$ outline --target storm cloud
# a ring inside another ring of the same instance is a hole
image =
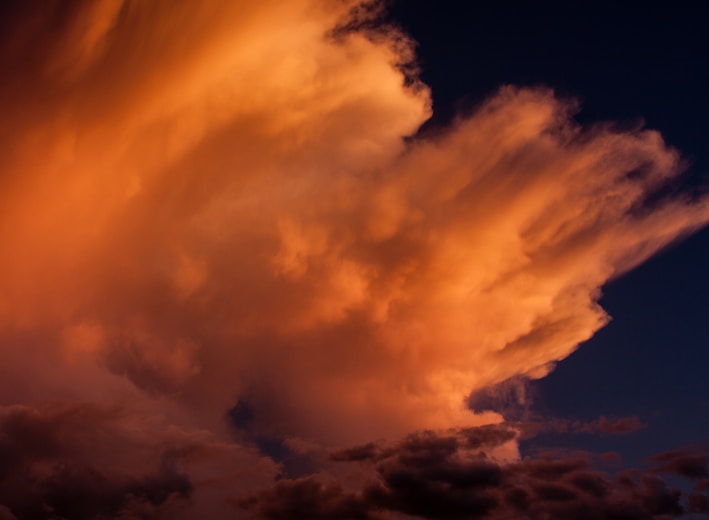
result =
[[[272,439],[312,451],[356,445],[427,429],[434,431],[501,423],[505,410],[471,406],[471,395],[506,381],[541,378],[610,319],[597,303],[603,285],[709,221],[709,201],[666,189],[682,171],[682,158],[653,129],[620,129],[607,122],[584,127],[573,120],[580,104],[544,88],[502,87],[470,114],[422,135],[417,129],[431,116],[431,92],[418,78],[413,42],[398,29],[378,22],[379,3],[354,1],[66,1],[3,3],[0,47],[0,208],[0,398],[4,428],[29,428],[33,435],[3,437],[0,446],[11,468],[25,460],[49,461],[4,481],[1,500],[13,515],[35,502],[71,518],[114,515],[135,503],[152,510],[192,501],[194,510],[223,500],[229,485],[247,490],[279,473],[257,440]],[[496,463],[475,459],[478,481],[459,484],[482,489],[474,499],[461,491],[450,507],[480,515],[535,495],[556,503],[562,495],[578,506],[593,497],[575,483],[573,469],[562,475],[569,481],[552,485],[540,477],[521,490],[506,488],[516,499],[487,492],[508,478]],[[415,493],[418,466],[396,487],[398,457],[376,461],[387,486],[367,488],[365,495],[386,509],[424,511],[426,504],[401,506],[410,497],[434,504],[443,495],[439,485]],[[271,493],[327,497],[321,504],[357,517],[370,511],[340,485],[305,481],[284,482]],[[104,433],[116,421],[141,431],[147,456],[124,474],[109,474],[111,443],[119,445],[115,453],[131,453],[130,441]],[[176,431],[209,447],[193,478],[182,468],[183,448],[168,448]],[[59,482],[77,482],[86,510],[61,513]],[[98,426],[60,437],[63,413]],[[228,412],[242,403],[250,410],[247,424],[235,424]],[[441,467],[443,486],[454,486],[456,467]],[[101,450],[96,453],[74,447],[74,433]],[[512,459],[518,456],[514,437],[498,448]],[[263,500],[256,494],[249,508],[263,511]],[[530,462],[514,470],[529,475]],[[650,481],[631,492],[642,496]]]
[[[593,468],[589,459],[582,455],[561,457],[541,456],[514,461],[504,461],[494,456],[494,448],[511,439],[510,430],[503,426],[486,426],[446,432],[418,432],[393,445],[356,448],[333,454],[334,460],[368,466],[370,479],[358,487],[345,488],[338,484],[313,477],[280,481],[274,486],[236,501],[236,505],[253,513],[256,518],[354,518],[497,519],[517,518],[540,519],[654,519],[678,517],[689,512],[706,512],[707,494],[699,490],[688,492],[673,488],[659,476],[649,471],[626,470],[614,478]]]

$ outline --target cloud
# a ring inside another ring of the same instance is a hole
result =
[[[98,50],[80,51],[94,57],[69,79],[30,61],[24,73],[71,85],[54,97],[42,96],[46,106],[41,120],[16,114],[19,137],[6,143],[12,152],[7,182],[15,186],[7,217],[17,224],[2,234],[4,248],[16,252],[3,263],[4,324],[20,334],[45,328],[47,357],[87,359],[153,396],[165,395],[222,413],[239,399],[249,401],[255,409],[254,428],[344,442],[432,427],[495,421],[494,413],[476,417],[464,405],[468,393],[517,377],[540,377],[609,319],[596,303],[602,284],[707,220],[707,203],[663,198],[649,206],[648,198],[679,172],[679,158],[653,130],[617,131],[608,125],[582,129],[570,118],[576,106],[547,90],[504,88],[473,113],[432,137],[404,141],[429,114],[429,94],[421,84],[407,82],[398,65],[409,59],[411,44],[397,31],[330,33],[349,10],[312,2],[251,6],[238,16],[228,3],[212,2],[186,17],[182,11],[128,4],[114,11]],[[59,32],[60,55],[86,41],[79,22]],[[179,56],[162,41],[191,42]],[[166,35],[159,41],[146,28],[154,22]]]
[[[365,443],[414,431],[500,423],[502,410],[471,412],[467,397],[503,382],[542,377],[610,319],[597,303],[603,285],[709,221],[709,202],[664,190],[681,172],[681,158],[653,129],[620,130],[607,123],[582,128],[572,119],[579,105],[545,88],[502,87],[472,113],[426,135],[416,133],[431,114],[431,92],[417,79],[413,42],[398,30],[377,23],[378,2],[304,0],[148,2],[57,0],[4,5],[0,47],[0,149],[0,324],[0,399],[38,411],[50,397],[69,409],[80,402],[103,409],[130,410],[130,425],[160,440],[176,431],[211,435],[200,482],[231,482],[216,453],[251,467],[232,480],[260,482],[276,475],[273,446],[286,446],[289,454]],[[114,419],[96,419],[99,454],[78,453],[83,466],[67,468],[68,482],[99,473],[109,483],[94,492],[126,508],[123,497],[147,478],[163,479],[160,444],[145,440],[151,467],[135,462],[144,472],[114,478],[92,455],[107,457],[112,439],[102,429]],[[252,412],[246,430],[228,412],[245,402]],[[205,484],[191,499],[201,507],[218,493]],[[512,458],[518,455],[512,440],[499,448]],[[22,438],[17,444],[30,451],[33,440]],[[157,427],[146,418],[152,414],[162,417]],[[335,493],[327,488],[307,488],[313,493]]]
[[[335,454],[337,461],[372,465],[370,480],[354,489],[326,483],[315,477],[281,481],[273,487],[234,502],[260,518],[281,518],[296,517],[306,510],[311,518],[325,518],[329,511],[340,511],[344,518],[409,518],[445,519],[462,518],[499,519],[505,518],[594,519],[621,518],[678,518],[686,512],[706,512],[706,495],[700,492],[685,493],[671,487],[655,474],[636,471],[625,471],[615,479],[592,468],[588,460],[581,456],[525,458],[514,462],[498,460],[490,451],[508,436],[509,430],[503,426],[487,426],[476,433],[477,428],[442,433],[424,432],[409,436],[399,443],[374,449],[370,446],[348,450]],[[470,443],[471,436],[487,441]]]
[[[0,513],[21,518],[182,518],[195,503],[205,512],[215,511],[218,517],[224,514],[223,496],[226,492],[269,484],[278,470],[271,461],[243,447],[222,441],[210,432],[203,430],[184,430],[169,422],[164,415],[151,410],[140,411],[124,406],[83,402],[49,402],[32,407],[17,405],[0,407],[0,506]]]
[[[292,481],[282,481],[276,484],[273,489],[245,499],[233,500],[236,506],[254,511],[258,518],[278,519],[299,518],[320,519],[339,518],[350,520],[371,518],[367,507],[362,498],[353,493],[348,493],[337,483],[324,484],[311,477]]]
[[[476,412],[494,411],[501,414],[508,423],[516,425],[525,436],[533,436],[541,432],[598,434],[603,435],[621,435],[633,433],[648,426],[636,416],[620,417],[608,417],[602,416],[590,421],[552,417],[541,417],[533,411],[532,404],[534,396],[527,377],[521,376],[514,376],[499,383],[472,392],[467,399],[467,407]]]
[[[524,418],[528,415],[531,402],[529,394],[530,390],[527,378],[520,376],[513,376],[511,378],[491,386],[483,388],[473,392],[468,398],[468,407],[475,412],[494,411],[503,415],[506,420],[519,420]]]
[[[179,465],[181,454],[194,448],[186,437],[181,439],[178,433],[135,431],[146,426],[134,423],[124,410],[87,404],[57,404],[37,408],[17,406],[0,408],[0,502],[4,507],[4,513],[27,519],[52,517],[79,519],[125,515],[146,518],[159,518],[167,511],[180,509],[192,493],[193,483]]]
[[[544,421],[536,422],[520,423],[520,427],[529,434],[533,434],[541,432],[569,433],[574,434],[624,435],[633,433],[647,427],[637,416],[619,417],[612,418],[601,416],[598,419],[586,421],[555,418]]]
[[[687,449],[679,449],[654,455],[649,459],[658,465],[657,470],[660,471],[674,473],[680,476],[695,480],[699,480],[709,478],[709,456],[705,453],[694,451]]]
[[[646,427],[647,425],[641,422],[639,418],[636,416],[617,418],[607,418],[602,415],[591,427],[591,431],[599,431],[600,433],[613,434],[626,434],[635,432]]]

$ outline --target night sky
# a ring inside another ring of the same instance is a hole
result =
[[[628,519],[706,518],[709,514],[709,273],[709,160],[706,125],[709,120],[709,7],[615,8],[516,5],[478,6],[455,1],[203,0],[37,0],[0,3],[0,415],[0,520],[199,519]]]

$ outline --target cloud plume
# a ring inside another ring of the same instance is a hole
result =
[[[497,411],[472,412],[467,403],[470,394],[509,380],[542,377],[610,319],[597,304],[603,283],[628,271],[665,246],[707,224],[709,203],[663,190],[683,171],[680,156],[652,129],[621,130],[608,123],[581,128],[573,119],[578,104],[545,88],[502,87],[472,113],[423,136],[416,132],[431,114],[430,92],[416,77],[414,44],[398,29],[376,23],[377,2],[311,0],[243,2],[225,1],[54,1],[7,3],[2,7],[0,108],[0,356],[0,402],[8,406],[3,417],[33,417],[29,410],[50,398],[65,407],[93,401],[91,417],[106,406],[158,412],[165,431],[212,435],[211,443],[233,441],[244,428],[225,419],[238,403],[249,408],[248,438],[302,439],[324,446],[344,446],[423,429],[443,429],[501,422]],[[104,481],[111,503],[124,507],[127,492],[152,508],[190,492],[189,484],[156,462],[150,473]],[[243,453],[269,479],[275,472],[256,452]],[[79,480],[98,469],[88,463],[71,474]],[[167,491],[144,493],[147,478]],[[51,487],[52,472],[38,480]],[[324,492],[306,481],[307,492]],[[99,509],[75,515],[109,514]]]

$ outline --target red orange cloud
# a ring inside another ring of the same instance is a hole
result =
[[[611,124],[583,128],[572,120],[577,106],[546,89],[502,88],[472,113],[430,137],[411,137],[430,115],[430,92],[411,75],[412,43],[396,29],[360,23],[368,11],[355,1],[230,2],[106,1],[73,3],[56,1],[46,11],[22,6],[2,43],[0,101],[5,116],[1,122],[0,261],[0,397],[4,403],[28,405],[48,399],[142,406],[163,413],[163,424],[229,439],[223,414],[237,402],[249,403],[253,433],[339,446],[426,428],[440,429],[501,421],[497,413],[474,414],[465,405],[469,393],[516,376],[540,378],[609,320],[597,303],[602,285],[709,220],[708,201],[655,195],[682,170],[678,154],[653,130],[615,130]]]

